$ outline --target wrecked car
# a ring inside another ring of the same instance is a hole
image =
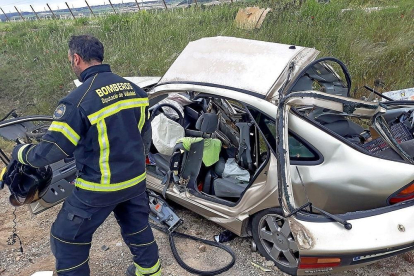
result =
[[[310,48],[227,37],[205,38],[189,43],[162,78],[129,78],[148,91],[150,102],[150,117],[153,130],[153,142],[147,161],[147,187],[152,190],[216,223],[242,237],[253,237],[253,243],[261,254],[274,262],[279,269],[291,275],[302,275],[331,273],[369,264],[383,258],[414,249],[414,102],[402,101],[364,101],[350,98],[351,78],[345,65],[336,58],[318,58],[319,51]],[[76,174],[75,160],[68,158],[53,165],[54,173],[53,184],[43,198],[31,205],[32,213],[38,213],[62,201],[71,192]],[[11,140],[34,141],[48,128],[34,121],[51,121],[50,117],[28,117],[11,118],[0,123],[0,135]]]

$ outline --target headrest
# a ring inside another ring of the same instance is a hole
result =
[[[218,118],[217,114],[211,113],[203,113],[198,119],[196,123],[196,129],[202,132],[210,134],[214,133],[217,129],[218,125]]]

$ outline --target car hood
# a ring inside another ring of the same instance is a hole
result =
[[[165,74],[157,85],[173,83],[194,83],[207,84],[247,91],[263,98],[274,99],[280,89],[286,85],[285,83],[287,79],[294,79],[295,74],[299,73],[305,66],[315,59],[319,52],[315,49],[297,46],[252,40],[230,37],[212,37],[208,38],[204,38],[189,43]],[[294,66],[291,65],[293,61]]]

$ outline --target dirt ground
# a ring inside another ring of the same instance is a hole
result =
[[[13,207],[8,203],[9,192],[3,189],[0,193],[0,276],[29,276],[38,271],[49,271],[54,270],[54,259],[49,248],[49,230],[61,206],[57,206],[33,217],[25,206],[17,209],[17,231],[23,242],[24,254],[19,253],[17,244],[10,246],[6,244],[12,230]],[[124,275],[125,270],[131,262],[131,255],[127,247],[123,242],[115,218],[111,215],[95,234],[90,256],[91,275],[108,276]],[[257,253],[251,252],[250,247],[251,238],[237,238],[227,244],[235,251],[237,257],[235,266],[221,275],[231,276],[258,275],[287,275],[270,266],[271,272],[264,272],[253,266],[251,261],[266,266],[266,260]],[[204,253],[200,249],[200,244],[192,241],[177,239],[177,247],[184,260],[190,265],[203,269],[221,266],[230,260],[229,256],[225,253],[214,248],[207,247]],[[349,276],[353,275],[362,276],[369,275],[410,276],[414,275],[414,254],[410,253],[390,258],[369,266],[339,274]],[[184,225],[180,227],[180,231],[208,239],[212,239],[214,235],[220,233],[223,229],[215,224],[183,208],[176,206],[176,212],[185,220]],[[167,236],[163,233],[153,230],[159,246],[164,275],[190,275],[179,266],[172,255]],[[105,251],[101,247],[105,245],[110,248]]]

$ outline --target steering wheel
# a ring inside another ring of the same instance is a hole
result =
[[[26,132],[27,137],[31,139],[36,139],[34,140],[40,141],[40,138],[43,137],[44,134],[46,134],[50,126],[51,125],[39,125],[41,126],[36,126],[29,129]]]
[[[155,117],[157,115],[162,112],[161,111],[160,108],[164,107],[168,107],[172,109],[177,113],[178,117],[178,122],[183,128],[184,126],[184,120],[183,116],[178,108],[172,105],[167,103],[162,103],[164,104],[159,104],[154,107],[153,107],[150,119],[148,120],[152,121]]]

